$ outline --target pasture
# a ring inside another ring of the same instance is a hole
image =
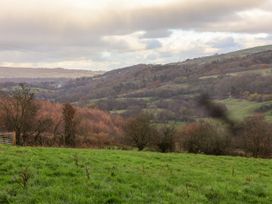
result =
[[[146,203],[150,204],[171,203],[175,204],[181,203],[272,203],[272,161],[270,160],[224,156],[212,156],[181,153],[171,153],[165,154],[159,153],[130,151],[57,148],[43,148],[17,147],[6,145],[0,145],[0,203],[16,203],[20,204],[43,203],[66,203],[98,203],[113,204],[124,203],[137,204]]]

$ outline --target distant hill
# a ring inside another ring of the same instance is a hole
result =
[[[30,79],[55,78],[70,78],[75,79],[73,78],[87,77],[91,77],[103,73],[101,72],[97,71],[80,70],[70,69],[56,68],[52,69],[44,68],[22,68],[4,67],[0,67],[0,79],[19,79],[26,78]]]
[[[272,46],[271,45],[242,50],[230,53],[187,60],[183,62],[179,62],[162,65],[151,65],[141,64],[111,71],[92,77],[87,77],[70,80],[51,82],[53,83],[38,83],[32,84],[37,91],[37,96],[43,99],[47,99],[60,102],[69,102],[84,106],[97,106],[102,109],[115,113],[129,116],[143,110],[152,112],[155,116],[155,120],[162,121],[178,121],[182,122],[187,121],[194,120],[198,118],[206,117],[206,113],[202,110],[196,102],[199,95],[204,92],[209,93],[213,99],[223,102],[229,107],[234,109],[237,113],[241,110],[245,116],[249,111],[253,112],[261,106],[272,102]],[[4,90],[10,90],[14,84],[2,86]],[[243,105],[240,106],[237,100],[243,100]],[[272,116],[272,112],[266,113]]]
[[[265,46],[259,46],[257,47],[240,50],[224,54],[217,54],[212,56],[202,57],[186,60],[185,62],[204,63],[206,63],[214,61],[220,61],[228,59],[231,59],[239,57],[239,58],[248,56],[249,55],[255,54],[272,50],[272,45],[267,45]],[[180,62],[176,63],[170,63],[173,64],[180,64],[185,63],[183,62]]]
[[[229,98],[244,99],[249,101],[272,100],[272,46],[269,45],[225,54],[193,59],[180,62],[162,65],[150,65],[142,64],[111,71],[101,75],[89,78],[85,78],[69,81],[49,95],[45,93],[41,93],[41,97],[63,102],[67,101],[83,105],[95,105],[105,110],[126,115],[129,115],[144,110],[150,111],[154,113],[159,121],[166,120],[172,120],[179,121],[190,120],[196,117],[204,117],[205,115],[196,103],[197,98],[201,92],[208,92],[214,99],[221,100]]]

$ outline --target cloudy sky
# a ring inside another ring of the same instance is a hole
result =
[[[25,67],[46,67],[51,68],[58,67],[97,70],[108,70],[141,63],[165,63],[179,61],[189,58],[209,55],[262,45],[272,44],[272,0],[24,0],[0,0],[0,66]]]

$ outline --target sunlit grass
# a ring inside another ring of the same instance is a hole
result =
[[[178,153],[166,154],[147,152],[108,150],[70,149],[50,148],[40,148],[0,146],[0,203],[117,203],[187,203],[272,203],[272,160],[252,159],[234,157],[221,157]],[[19,173],[27,167],[31,175],[26,188],[22,187],[18,181]]]

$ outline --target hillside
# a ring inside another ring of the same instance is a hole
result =
[[[221,157],[185,154],[165,154],[146,152],[107,150],[90,150],[47,148],[36,148],[22,147],[0,146],[0,203],[59,203],[112,203],[116,204],[125,203],[219,203],[272,203],[272,178],[271,174],[272,162],[268,160],[233,157]],[[30,175],[24,187],[20,175]]]
[[[204,92],[208,93],[216,100],[225,104],[231,111],[235,111],[241,106],[235,101],[241,101],[244,105],[252,107],[243,113],[242,117],[252,114],[264,106],[269,107],[272,102],[272,46],[268,45],[234,52],[225,54],[187,60],[183,62],[172,63],[163,65],[151,65],[141,64],[116,70],[110,71],[98,76],[72,79],[39,82],[39,81],[28,81],[41,99],[47,99],[60,102],[70,102],[78,105],[87,106],[96,106],[104,110],[119,114],[126,116],[132,115],[143,110],[151,112],[155,115],[155,119],[159,122],[171,121],[182,122],[191,121],[200,118],[206,117],[206,113],[201,109],[197,103],[197,99],[200,94]],[[18,84],[14,83],[2,83],[0,86],[1,90],[9,91]],[[271,108],[265,108],[264,112],[268,118],[272,118]],[[228,106],[232,103],[238,106]]]
[[[193,59],[194,62],[203,63],[208,63],[208,62],[224,60],[229,59],[240,57],[245,57],[252,54],[256,54],[262,52],[271,51],[272,49],[272,45],[265,45],[267,46],[262,46],[246,49],[235,51],[230,53],[222,54],[218,55],[220,54],[212,55],[214,56],[202,57]],[[181,64],[179,63],[172,63],[173,65],[176,64]]]
[[[3,79],[32,79],[40,79],[45,78],[43,79],[58,78],[74,78],[87,77],[91,77],[103,73],[98,71],[97,72],[93,71],[81,70],[66,69],[58,68],[53,69],[41,68],[24,68],[4,67],[0,67],[0,80]]]
[[[99,76],[90,78],[83,78],[67,82],[63,86],[49,94],[45,92],[40,93],[40,97],[46,98],[63,102],[66,101],[82,105],[95,105],[105,110],[125,115],[129,115],[144,110],[150,111],[155,114],[158,121],[172,120],[179,121],[185,121],[206,116],[196,103],[196,99],[201,92],[208,92],[215,99],[221,100],[230,98],[256,102],[256,108],[262,105],[257,103],[261,101],[272,101],[272,46],[265,46],[261,47],[238,51],[232,53],[188,60],[182,62],[163,65],[149,65],[141,64],[117,70],[111,71]]]

